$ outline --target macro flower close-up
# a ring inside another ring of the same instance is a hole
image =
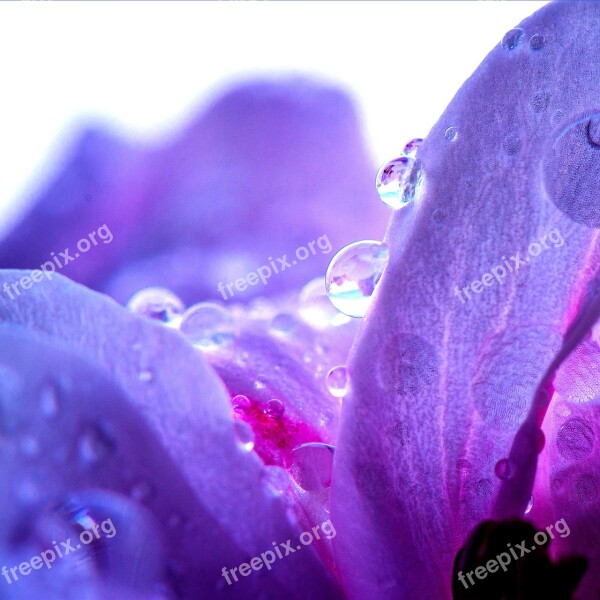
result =
[[[12,3],[0,24],[0,43],[6,50],[23,37],[23,48],[0,70],[7,92],[2,112],[4,180],[0,187],[0,274],[0,600],[598,600],[600,590],[600,2],[130,3]],[[438,30],[468,49],[464,63],[445,53]]]

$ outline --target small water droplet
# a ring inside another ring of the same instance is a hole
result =
[[[294,332],[297,328],[297,323],[293,315],[286,313],[278,313],[272,320],[270,325],[270,329],[273,333],[286,335]]]
[[[255,443],[255,435],[250,425],[244,421],[237,419],[235,419],[233,423],[234,432],[239,446],[243,451],[249,452],[253,450]]]
[[[204,302],[193,305],[185,312],[180,326],[180,330],[190,341],[195,346],[202,350],[210,350],[215,349],[231,341],[234,336],[233,326],[231,316],[225,308],[216,303],[208,302]]]
[[[87,426],[78,441],[79,457],[85,466],[93,466],[103,461],[116,450],[116,441],[110,425],[103,420]]]
[[[545,37],[541,34],[533,34],[530,39],[529,44],[532,50],[541,50],[546,44]]]
[[[247,410],[251,405],[250,401],[248,397],[244,395],[235,395],[232,400],[232,408],[237,412],[243,412]]]
[[[445,135],[446,140],[453,142],[457,140],[459,132],[457,127],[452,126],[447,128],[444,135]]]
[[[57,415],[59,409],[58,398],[58,391],[56,385],[51,382],[47,382],[42,387],[40,391],[39,404],[40,402],[40,409],[43,416],[49,419]]]
[[[285,407],[282,401],[278,399],[272,399],[267,402],[264,411],[266,415],[272,418],[278,419],[282,417],[285,411]]]
[[[424,140],[421,138],[414,138],[405,145],[403,152],[403,154],[410,157],[414,157],[416,154],[418,149],[422,144]]]
[[[179,320],[185,309],[183,302],[173,293],[167,289],[159,287],[149,287],[136,292],[127,303],[127,308],[133,313],[168,324]]]
[[[447,216],[446,212],[442,209],[440,208],[436,208],[433,213],[432,216],[433,220],[437,223],[441,223],[445,221],[447,217]]]
[[[520,43],[524,35],[523,29],[519,28],[515,28],[508,31],[504,36],[501,43],[502,47],[510,51],[514,50]]]
[[[495,466],[495,473],[498,478],[502,480],[506,480],[511,478],[514,474],[515,470],[512,462],[508,459],[505,458],[498,461]]]
[[[333,258],[327,270],[326,279],[326,289],[332,304],[341,312],[352,317],[363,317],[366,313],[377,285],[389,260],[389,251],[387,245],[376,241],[361,241],[350,244],[338,252]]]
[[[294,448],[291,455],[289,469],[290,473],[298,485],[303,489],[308,491],[320,490],[331,486],[331,482],[334,447],[330,445],[318,442],[303,444]]]
[[[299,314],[302,319],[312,327],[320,330],[343,325],[348,323],[353,319],[339,312],[332,304],[327,294],[325,280],[322,276],[312,280],[303,287],[300,294]]]
[[[139,381],[144,382],[149,382],[153,381],[154,377],[154,375],[153,371],[149,369],[146,369],[139,372],[138,377]]]
[[[253,387],[257,390],[261,390],[265,389],[268,382],[268,381],[267,377],[263,375],[259,375],[255,381],[253,385]]]
[[[392,208],[397,209],[404,207],[413,200],[418,191],[419,186],[422,180],[422,169],[420,161],[417,160],[410,156],[403,155],[384,164],[380,169],[376,178],[376,187],[382,201]]]
[[[532,509],[534,504],[534,499],[532,495],[529,500],[526,508],[524,514],[528,514],[530,513]]]
[[[326,385],[330,394],[337,398],[341,398],[345,396],[347,392],[347,370],[345,366],[341,365],[342,366],[336,366],[329,370],[326,376]]]
[[[323,507],[326,513],[330,514],[330,499],[328,496],[324,503]]]

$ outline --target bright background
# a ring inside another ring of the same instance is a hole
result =
[[[338,83],[354,96],[374,158],[379,163],[397,153],[407,139],[425,136],[463,82],[508,29],[546,3],[525,1],[425,2],[41,2],[1,3],[0,17],[0,208],[6,217],[24,208],[24,203],[50,173],[85,120],[105,121],[128,137],[155,141],[182,125],[191,113],[209,101],[223,86],[255,75],[304,74]]]

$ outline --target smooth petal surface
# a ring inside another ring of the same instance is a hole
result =
[[[520,457],[516,476],[529,484],[501,505],[501,514],[522,514],[532,489],[538,445],[534,441],[548,402],[539,388],[580,305],[598,261],[598,178],[600,158],[598,143],[600,67],[596,58],[600,49],[600,4],[559,2],[545,7],[505,37],[458,93],[417,154],[424,167],[424,186],[415,204],[395,214],[387,235],[392,256],[352,355],[352,394],[345,406],[334,474],[332,518],[343,524],[334,543],[344,587],[351,598],[449,598],[453,557],[472,526],[490,515],[502,483],[495,473],[495,463],[511,454]],[[582,535],[583,520],[572,528],[574,539]]]
[[[77,400],[69,392],[68,381],[58,390],[67,396],[64,416],[55,428],[44,430],[44,445],[71,443],[72,432],[77,431],[84,416],[96,423],[100,418],[115,425],[115,451],[108,456],[94,485],[111,494],[126,494],[135,477],[145,478],[145,488],[157,491],[146,503],[134,498],[127,502],[143,505],[168,542],[165,555],[172,560],[173,580],[168,583],[183,597],[266,598],[291,597],[337,598],[338,590],[316,555],[318,543],[277,563],[270,572],[256,573],[228,587],[220,572],[223,567],[234,567],[271,548],[273,543],[296,539],[301,529],[289,516],[286,503],[267,486],[261,462],[237,443],[232,422],[229,399],[218,377],[199,355],[177,332],[130,314],[107,297],[88,290],[58,275],[51,281],[42,280],[13,300],[0,298],[0,333],[25,333],[31,340],[56,347],[56,361],[65,356],[66,365],[51,362],[48,350],[40,350],[42,371],[34,377],[28,371],[37,367],[36,361],[19,360],[25,351],[22,347],[6,369],[16,370],[16,376],[1,377],[4,395],[12,405],[1,413],[27,421],[37,405],[39,395],[28,388],[22,414],[19,408],[18,381],[31,379],[31,386],[38,385],[40,377],[72,378],[78,370],[77,361],[69,362],[69,353],[74,352],[100,372],[99,377],[90,376],[81,405],[67,410]],[[34,484],[41,487],[45,477],[53,480],[41,502],[54,501],[53,490],[71,491],[70,486],[80,485],[78,465],[52,470],[44,459],[32,474]],[[123,390],[122,395],[102,395],[104,377]],[[0,285],[22,278],[24,271],[2,271]],[[9,515],[4,527],[15,527],[16,521]],[[92,493],[84,486],[80,493]]]

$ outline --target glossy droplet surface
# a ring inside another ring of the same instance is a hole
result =
[[[458,130],[456,127],[452,126],[447,128],[445,132],[445,139],[451,142],[455,141],[458,137]]]
[[[381,167],[377,175],[376,182],[376,187],[382,201],[392,208],[397,209],[404,207],[415,197],[422,179],[422,170],[420,162],[411,156],[403,155],[388,162]]]
[[[524,35],[524,30],[519,28],[515,28],[508,31],[504,36],[501,43],[502,47],[510,51],[514,50],[520,43]]]
[[[273,333],[285,335],[293,333],[297,328],[297,324],[294,316],[288,313],[278,313],[272,320],[270,324],[270,329]]]
[[[199,348],[208,350],[217,348],[229,342],[234,337],[232,317],[227,310],[218,304],[209,302],[195,304],[185,312],[180,326],[180,330],[189,340],[193,345]]]
[[[504,480],[510,479],[513,475],[515,470],[512,462],[508,459],[501,459],[496,463],[495,468],[495,473],[498,478]]]
[[[116,442],[111,426],[106,422],[101,420],[95,423],[89,424],[83,431],[78,441],[79,455],[81,462],[86,466],[93,466],[103,461],[116,451]]]
[[[414,138],[405,145],[403,152],[406,156],[413,157],[416,155],[418,149],[423,143],[423,138]]]
[[[132,312],[139,315],[166,323],[170,323],[179,319],[183,313],[185,309],[183,302],[173,293],[169,289],[158,287],[149,287],[136,292],[127,303],[127,308]]]
[[[232,400],[232,406],[235,412],[242,412],[250,407],[251,403],[248,397],[244,395],[236,395]]]
[[[272,399],[267,402],[264,410],[265,414],[271,418],[278,419],[282,417],[285,411],[284,405],[282,401],[278,399]]]
[[[532,495],[529,500],[526,508],[524,514],[526,515],[530,513],[532,509],[534,504],[534,499]]]
[[[333,305],[344,314],[353,317],[363,317],[369,307],[373,293],[381,277],[389,258],[389,251],[387,245],[374,241],[362,241],[350,244],[336,254],[329,265],[326,276],[326,287],[329,298]]]
[[[312,280],[303,287],[300,294],[299,313],[301,318],[312,327],[316,329],[326,329],[329,327],[335,327],[343,325],[351,321],[351,318],[344,314],[339,312],[332,304],[328,297],[324,278],[320,277]]]
[[[311,491],[320,490],[331,486],[331,482],[334,446],[322,443],[307,443],[294,448],[291,454],[291,461],[288,468],[292,477],[301,488],[307,491]]]
[[[326,381],[326,385],[330,394],[337,398],[342,398],[347,393],[347,370],[345,366],[335,366],[327,372]]]
[[[253,430],[246,422],[239,420],[234,420],[233,427],[237,442],[241,449],[248,452],[254,449],[255,437]]]

